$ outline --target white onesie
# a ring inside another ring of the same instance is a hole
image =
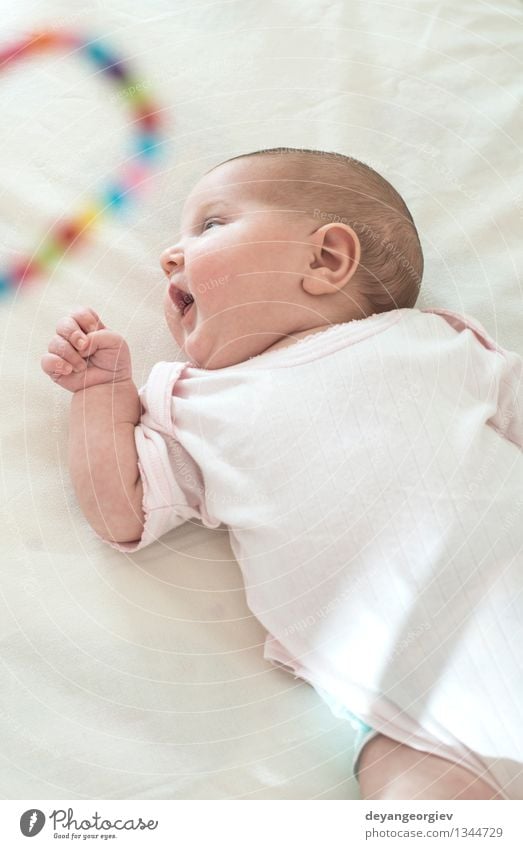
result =
[[[209,529],[225,524],[243,575],[248,606],[268,631],[264,656],[311,683],[330,704],[344,705],[371,727],[396,740],[462,764],[491,783],[506,798],[523,799],[523,358],[498,346],[477,321],[445,310],[414,309],[396,310],[330,327],[284,348],[266,352],[232,366],[208,371],[184,362],[157,362],[140,394],[144,411],[134,431],[144,489],[145,528],[140,542],[111,545],[121,551],[135,552],[185,521],[198,518]]]

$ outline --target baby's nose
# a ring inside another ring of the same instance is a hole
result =
[[[167,277],[171,275],[175,269],[182,266],[184,261],[182,252],[178,249],[172,247],[165,250],[160,257],[160,264]]]

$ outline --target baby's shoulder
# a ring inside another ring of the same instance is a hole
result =
[[[493,339],[478,319],[466,314],[462,314],[442,308],[425,308],[417,311],[423,315],[436,317],[435,326],[443,326],[442,321],[459,334],[467,330],[472,332],[485,348],[503,353],[504,349]]]

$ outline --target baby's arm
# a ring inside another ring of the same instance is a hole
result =
[[[129,348],[121,335],[108,329],[90,307],[80,307],[58,322],[57,331],[41,361],[44,372],[63,388],[73,393],[70,414],[69,464],[73,485],[80,505],[87,519],[97,534],[111,542],[134,542],[141,537],[145,519],[142,507],[143,490],[133,430],[141,418],[141,402],[133,380]]]
[[[140,419],[141,405],[137,389],[133,381],[130,379],[122,382],[101,384],[77,391],[73,396],[70,411],[69,456],[70,473],[78,501],[87,520],[98,534],[109,541],[121,543],[138,540],[142,534],[145,520],[142,508],[143,491],[134,436],[134,428]]]

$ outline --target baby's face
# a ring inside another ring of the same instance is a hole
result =
[[[264,201],[262,180],[267,180],[271,173],[264,156],[235,160],[221,165],[202,178],[189,195],[183,208],[180,238],[162,253],[161,264],[171,282],[165,296],[164,306],[167,323],[177,343],[191,362],[202,368],[221,368],[238,363],[263,352],[281,341],[280,347],[293,342],[292,335],[325,324],[317,310],[316,299],[303,294],[300,282],[313,256],[306,238],[318,228],[317,220],[299,211],[277,210]],[[181,293],[190,294],[195,302],[182,314]]]

